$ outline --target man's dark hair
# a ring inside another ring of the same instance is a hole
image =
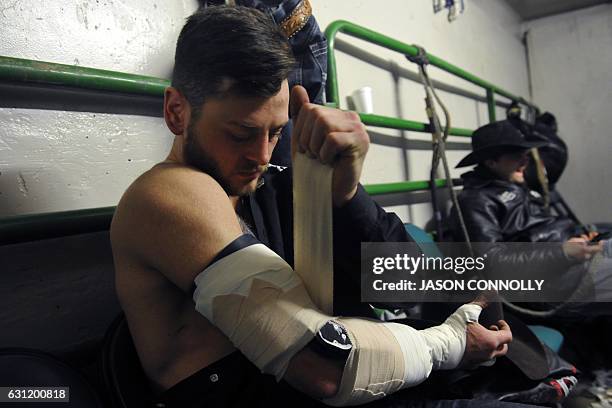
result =
[[[270,97],[279,92],[283,80],[287,78],[295,63],[288,40],[272,18],[253,8],[229,6],[222,5],[199,10],[188,19],[179,36],[177,43],[172,83],[186,98],[197,115],[206,98],[228,93],[257,97]]]

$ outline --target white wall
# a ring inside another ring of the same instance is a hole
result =
[[[612,153],[612,6],[607,4],[587,9],[533,21],[528,24],[530,59],[533,81],[534,101],[540,106],[556,115],[561,135],[569,146],[570,159],[566,170],[558,185],[559,190],[583,222],[612,221],[612,179],[610,175],[610,160]]]
[[[0,216],[115,205],[126,186],[140,173],[165,156],[171,138],[161,119],[148,117],[0,108]],[[0,55],[35,59],[165,77],[170,75],[174,44],[184,18],[197,8],[195,0],[169,2],[136,0],[64,0],[46,1],[0,0],[0,38],[10,40],[0,42]],[[406,42],[420,44],[430,52],[518,95],[527,95],[526,67],[523,48],[520,41],[520,20],[503,0],[469,0],[465,14],[452,24],[447,22],[445,12],[434,16],[430,1],[386,0],[382,9],[381,2],[346,0],[311,0],[315,14],[323,28],[335,19],[346,19]],[[397,117],[391,75],[338,52],[341,98],[366,84],[373,87],[376,113]],[[370,184],[405,180],[401,151],[392,147],[372,146],[366,165],[363,181]],[[464,98],[442,94],[453,114],[453,126],[473,128],[487,121],[486,106]],[[403,79],[400,85],[403,117],[425,121],[422,88]],[[430,155],[422,151],[409,154],[411,180],[428,178]],[[412,67],[400,56],[368,45],[368,50],[382,57],[392,59],[404,67]],[[414,221],[422,226],[429,217],[429,205],[423,204],[415,207]],[[483,93],[477,88],[431,68],[432,76]],[[451,163],[456,163],[464,154],[460,152],[450,152]],[[397,208],[401,217],[408,219],[406,208]],[[376,129],[381,132],[397,135],[394,131]],[[361,42],[341,36],[353,43]],[[413,134],[409,137],[429,137]]]
[[[45,110],[0,108],[0,216],[90,208],[116,205],[122,193],[137,176],[165,157],[173,140],[162,119],[140,116]],[[0,55],[91,67],[168,78],[172,68],[175,43],[185,18],[197,8],[197,0],[166,1],[122,0],[0,0]]]

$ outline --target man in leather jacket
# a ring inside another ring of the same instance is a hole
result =
[[[543,146],[546,142],[529,140],[509,121],[505,120],[485,125],[474,132],[472,139],[473,151],[460,161],[456,168],[477,165],[473,170],[461,175],[464,185],[458,199],[470,241],[476,243],[491,243],[487,251],[488,256],[494,256],[497,262],[518,278],[529,278],[544,267],[565,273],[560,290],[570,294],[580,282],[590,259],[596,254],[602,252],[608,256],[610,241],[603,241],[596,245],[589,245],[589,237],[580,233],[580,227],[569,218],[551,213],[538,193],[528,188],[523,177],[529,158],[529,149]],[[456,208],[452,208],[450,218],[450,228],[455,241],[465,241]],[[505,242],[539,242],[558,243],[558,245],[504,245]]]

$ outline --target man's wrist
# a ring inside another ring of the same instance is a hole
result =
[[[339,196],[340,197],[333,196],[333,202],[334,208],[341,208],[353,199],[357,192],[357,185],[355,185],[353,189],[347,194]]]

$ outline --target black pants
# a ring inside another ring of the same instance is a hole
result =
[[[239,352],[234,352],[180,382],[162,394],[153,403],[151,407],[179,408],[228,407],[267,407],[288,406],[297,408],[308,407],[321,407],[326,406],[297,391],[284,382],[277,383],[272,376],[263,374]],[[513,408],[525,407],[525,405],[503,403],[496,401],[470,400],[434,400],[424,397],[428,392],[419,386],[392,395],[386,398],[367,405],[368,407],[393,408],[407,407],[440,408],[464,408],[481,407],[500,408],[504,407]]]

